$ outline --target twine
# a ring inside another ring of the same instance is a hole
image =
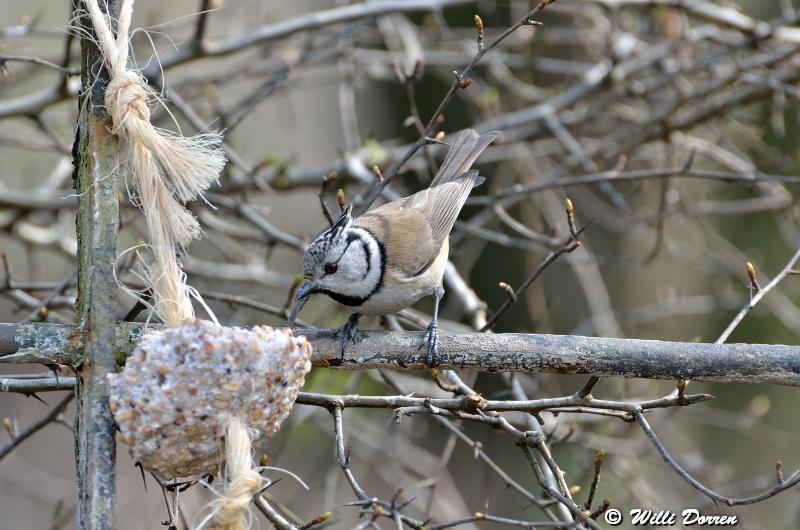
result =
[[[246,530],[247,526],[246,514],[253,497],[258,493],[262,485],[262,477],[252,466],[251,448],[252,444],[248,431],[242,420],[236,417],[231,417],[228,421],[225,440],[226,453],[225,476],[227,484],[226,495],[214,504],[214,529],[223,530]]]
[[[116,37],[112,33],[109,21],[100,9],[97,0],[84,0],[97,36],[97,42],[110,76],[105,95],[105,106],[112,123],[111,132],[118,137],[127,153],[128,165],[139,194],[154,256],[154,263],[147,273],[155,301],[154,311],[170,327],[182,326],[194,314],[188,287],[179,260],[179,255],[191,241],[200,234],[199,222],[182,204],[201,197],[204,190],[216,180],[225,163],[225,157],[221,149],[221,136],[215,132],[186,137],[154,127],[150,121],[149,102],[156,97],[141,74],[128,68],[129,50],[129,31],[134,0],[121,0]],[[228,421],[225,439],[227,490],[215,504],[214,517],[215,527],[224,530],[244,530],[248,527],[246,515],[250,502],[262,485],[261,475],[252,467],[250,436],[242,419],[233,417]]]
[[[105,106],[112,123],[111,132],[121,140],[146,221],[155,261],[147,273],[154,296],[154,311],[169,326],[178,326],[194,315],[188,286],[180,266],[179,255],[192,240],[200,235],[199,222],[182,204],[201,197],[204,190],[217,180],[226,159],[221,148],[221,136],[217,133],[203,133],[187,137],[154,127],[151,123],[149,104],[156,96],[140,73],[128,68],[129,50],[129,31],[134,0],[121,0],[116,38],[111,30],[109,21],[100,9],[97,0],[84,0],[97,36],[97,43],[111,78],[105,92]]]

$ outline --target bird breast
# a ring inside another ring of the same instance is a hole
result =
[[[387,266],[381,288],[370,297],[359,307],[352,307],[353,310],[365,315],[386,315],[412,306],[423,297],[432,295],[441,284],[448,258],[449,246],[446,238],[437,257],[428,269],[418,276],[408,276],[402,272]]]

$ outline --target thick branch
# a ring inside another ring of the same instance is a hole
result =
[[[441,332],[439,358],[443,369],[468,368],[487,371],[512,371],[633,377],[670,380],[683,379],[729,383],[765,383],[800,386],[800,346],[753,344],[715,344],[532,334],[482,334]],[[313,362],[316,366],[326,366],[352,370],[375,368],[407,369],[424,367],[424,353],[418,350],[423,332],[389,332],[377,331],[359,332],[355,345],[348,345],[345,355],[341,357],[341,343],[332,330],[297,328],[294,333],[305,335],[314,345]],[[46,363],[55,361],[73,366],[80,362],[81,335],[69,325],[43,324],[0,324],[0,363]],[[144,330],[143,323],[118,323],[117,358],[121,361],[134,347]]]
[[[118,181],[120,162],[120,148],[116,138],[109,133],[104,97],[108,77],[106,71],[97,67],[101,62],[100,53],[93,40],[81,39],[82,91],[88,96],[82,99],[75,148],[77,209],[76,230],[78,242],[78,296],[77,313],[80,320],[82,364],[77,381],[75,415],[75,447],[77,484],[76,527],[80,530],[108,530],[116,528],[116,455],[115,422],[108,404],[107,374],[116,369],[115,357],[116,329],[114,317],[117,305],[117,287],[114,267],[117,255],[116,240],[119,222]],[[116,2],[108,0],[104,7],[111,14],[116,12]],[[93,31],[86,18],[82,18],[82,30]]]

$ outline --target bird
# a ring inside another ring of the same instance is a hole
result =
[[[409,307],[428,295],[434,297],[433,316],[419,349],[427,345],[426,365],[433,368],[438,346],[438,315],[440,303],[444,294],[443,277],[449,254],[449,234],[471,190],[485,180],[472,165],[489,144],[499,136],[499,130],[481,135],[470,128],[455,134],[444,160],[429,187],[411,195],[376,207],[356,217],[352,216],[352,204],[347,207],[337,221],[313,240],[305,250],[302,262],[303,282],[295,293],[299,308],[312,294],[321,293],[353,311],[346,323],[336,332],[341,338],[343,356],[348,340],[356,341],[359,318],[363,315],[387,315]]]

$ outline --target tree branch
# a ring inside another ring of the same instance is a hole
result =
[[[667,450],[644,417],[642,413],[638,412],[633,415],[640,426],[667,464],[675,470],[682,478],[699,491],[713,500],[724,503],[729,506],[745,505],[757,503],[774,496],[800,483],[800,470],[796,471],[788,480],[781,480],[771,489],[751,497],[735,499],[727,497],[716,492],[705,486],[693,477],[684,469],[677,462]]]
[[[383,191],[402,168],[420,148],[427,144],[437,126],[438,121],[459,89],[466,89],[472,82],[468,77],[486,53],[492,50],[516,30],[525,25],[534,25],[533,16],[555,0],[541,0],[538,5],[505,31],[486,47],[483,43],[483,26],[481,21],[479,32],[478,50],[468,64],[460,71],[454,71],[455,77],[447,92],[428,121],[423,133],[399,161],[395,162],[381,181],[376,184],[355,211],[359,215],[368,209],[373,202],[381,195]]]
[[[25,440],[53,421],[65,410],[67,406],[72,400],[74,396],[71,393],[62,399],[50,412],[14,437],[8,442],[0,447],[0,460],[10,453],[11,451]]]
[[[800,258],[800,249],[798,249],[782,270],[767,285],[762,288],[758,288],[757,292],[743,308],[738,313],[716,341],[718,343],[725,342],[753,307],[770,291],[788,275]],[[754,275],[750,279],[757,287],[757,282]]]
[[[756,344],[717,344],[533,334],[489,334],[441,332],[439,358],[442,369],[473,369],[487,371],[512,371],[632,377],[669,380],[686,379],[727,383],[770,384],[800,386],[800,346]],[[341,356],[341,343],[332,330],[296,328],[294,334],[307,336],[314,348],[312,360],[315,366],[355,370],[374,368],[407,369],[424,368],[424,352],[417,351],[423,332],[400,332],[366,331],[357,333],[356,343],[348,346],[345,355]],[[80,363],[81,334],[69,325],[41,323],[37,324],[0,324],[0,363],[57,363],[75,366]],[[117,362],[122,362],[135,346],[145,329],[141,323],[117,323]]]
[[[116,371],[115,346],[117,329],[114,321],[117,304],[117,287],[114,267],[117,255],[116,241],[119,224],[118,178],[120,170],[120,146],[109,130],[104,98],[108,77],[107,71],[98,67],[101,63],[101,54],[93,40],[81,38],[82,90],[87,96],[83,101],[79,117],[75,151],[76,175],[75,187],[78,200],[76,231],[78,238],[78,295],[77,314],[80,320],[82,364],[77,381],[75,415],[75,450],[77,493],[76,525],[79,530],[109,530],[116,527],[116,446],[114,417],[109,407],[107,374]],[[114,20],[117,8],[116,2],[108,0],[104,7]],[[87,17],[81,17],[82,30],[94,32]]]

